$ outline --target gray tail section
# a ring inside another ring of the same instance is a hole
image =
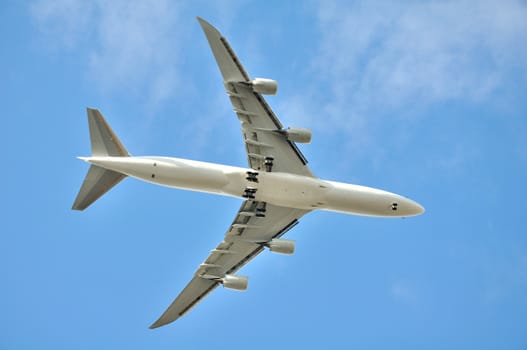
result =
[[[107,156],[118,157],[128,157],[130,155],[111,128],[100,112],[96,109],[87,108],[87,110],[90,134],[92,157],[103,157]],[[84,210],[127,176],[125,175],[93,165],[91,165],[79,192],[72,207],[75,210]]]
[[[91,165],[80,190],[74,203],[71,209],[78,210],[84,210],[118,183],[127,176],[125,175],[93,165]]]
[[[91,146],[92,150],[92,157],[103,156],[125,157],[130,155],[113,131],[100,112],[96,109],[87,108],[87,110],[90,133]]]

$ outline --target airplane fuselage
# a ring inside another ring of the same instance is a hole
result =
[[[191,160],[167,157],[147,156],[149,157],[87,157],[82,159],[94,165],[145,181],[164,186],[261,201],[280,206],[308,210],[318,209],[359,215],[391,217],[406,217],[421,214],[424,210],[419,204],[405,197],[385,191],[364,186],[324,180],[312,177],[280,172],[269,172]]]

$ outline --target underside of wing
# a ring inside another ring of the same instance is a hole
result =
[[[234,220],[225,235],[224,239],[210,254],[204,262],[200,265],[189,283],[163,314],[150,328],[156,328],[174,321],[186,313],[220,284],[232,289],[246,289],[248,280],[244,277],[232,275],[266,248],[276,244],[276,251],[284,252],[284,245],[279,244],[288,242],[280,242],[279,238],[298,223],[298,219],[308,211],[271,205],[261,202],[249,200],[243,203]]]
[[[277,206],[254,200],[253,192],[248,192],[243,196],[249,199],[243,203],[223,240],[211,252],[205,261],[201,264],[188,284],[163,314],[150,328],[156,328],[174,321],[186,313],[220,284],[227,288],[246,290],[248,281],[246,277],[233,275],[267,247],[272,251],[289,254],[294,251],[294,242],[279,238],[297,224],[300,217],[309,211]],[[222,75],[226,92],[230,99],[234,111],[240,121],[250,167],[257,171],[265,171],[284,172],[307,176],[313,176],[304,157],[291,138],[291,133],[284,129],[281,123],[260,93],[276,93],[276,82],[266,79],[251,79],[227,41],[215,28],[202,19],[198,18],[207,38]],[[258,182],[255,173],[248,172],[248,181]],[[310,139],[310,132],[308,137],[304,134],[296,141]]]
[[[255,170],[285,172],[308,176],[313,176],[307,165],[307,160],[289,136],[288,130],[283,128],[282,124],[265,100],[261,93],[272,93],[276,91],[276,82],[266,79],[251,79],[227,41],[212,25],[202,19],[198,18],[207,38],[223,78],[227,94],[230,99],[233,109],[241,123],[243,136],[246,148],[249,166]]]

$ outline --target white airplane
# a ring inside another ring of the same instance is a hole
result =
[[[424,212],[423,207],[414,201],[393,193],[368,187],[319,179],[310,170],[304,157],[294,142],[310,143],[311,133],[308,129],[294,128],[285,129],[261,94],[276,94],[278,82],[267,79],[251,79],[225,38],[210,24],[198,17],[222,74],[226,91],[235,113],[240,121],[248,159],[249,168],[236,167],[175,158],[154,156],[136,157],[131,156],[98,110],[88,108],[87,112],[90,132],[92,157],[78,157],[91,164],[87,175],[71,209],[83,210],[123,179],[128,176],[159,185],[241,198],[245,200],[227,231],[224,238],[199,267],[189,283],[161,316],[150,328],[156,328],[171,323],[187,312],[220,284],[227,288],[238,290],[247,290],[248,277],[233,274],[266,248],[274,253],[293,254],[295,245],[293,241],[280,238],[295,225],[303,215],[316,209],[360,215],[386,217],[406,217],[418,215]]]

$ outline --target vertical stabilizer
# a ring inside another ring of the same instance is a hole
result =
[[[87,111],[92,152],[92,157],[128,157],[130,155],[111,128],[100,112],[96,109],[87,108]],[[93,165],[91,165],[79,192],[72,207],[75,210],[83,210],[99,198],[119,182],[127,176],[125,175]]]
[[[122,157],[129,156],[128,152],[122,144],[100,112],[100,110],[89,108],[87,110],[90,133],[91,146],[92,150],[92,157],[101,156],[113,156]]]

